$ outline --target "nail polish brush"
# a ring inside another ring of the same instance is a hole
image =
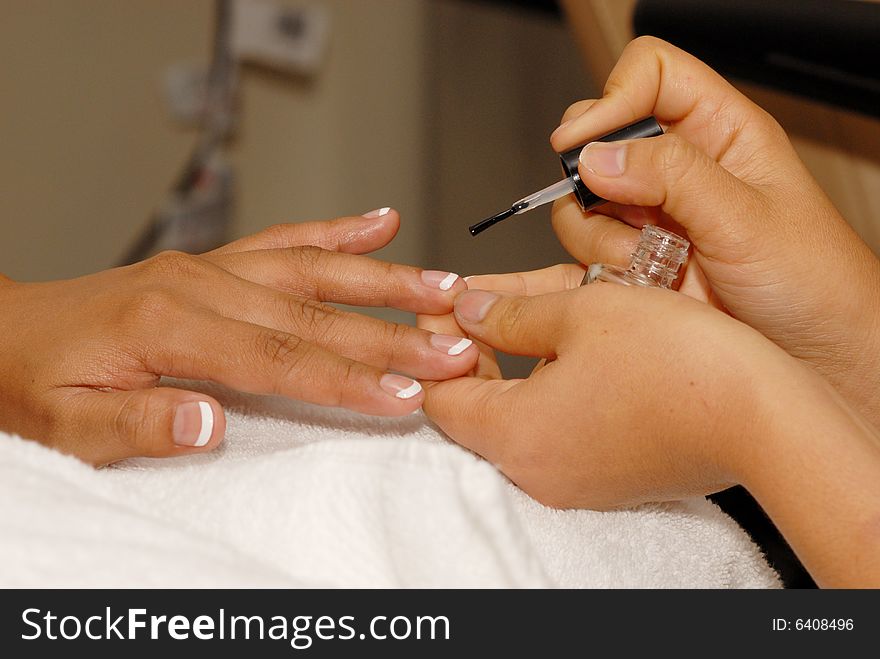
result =
[[[588,143],[597,141],[608,142],[661,136],[664,131],[654,116],[650,116],[598,138],[589,141],[561,154],[560,157],[566,178],[559,181],[514,203],[509,209],[481,221],[469,227],[470,235],[475,236],[492,226],[510,217],[524,213],[568,195],[573,193],[582,210],[587,211],[605,202],[602,198],[594,194],[581,180],[578,171],[579,154]]]

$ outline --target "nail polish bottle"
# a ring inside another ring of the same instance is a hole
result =
[[[580,285],[584,285],[599,281],[611,282],[631,286],[670,288],[677,279],[679,270],[687,259],[690,244],[687,240],[671,232],[652,225],[645,225],[642,230],[640,241],[632,255],[630,264],[628,268],[604,264],[591,264]]]

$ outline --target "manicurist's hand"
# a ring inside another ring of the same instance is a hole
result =
[[[730,449],[754,433],[752,414],[760,392],[753,387],[754,364],[770,360],[797,363],[756,332],[712,307],[673,292],[600,284],[568,291],[525,297],[495,291],[469,290],[456,299],[455,320],[471,338],[505,353],[547,358],[549,362],[524,380],[503,380],[488,355],[472,376],[428,385],[424,411],[455,441],[486,457],[527,493],[545,503],[559,507],[603,509],[627,504],[672,499],[715,491],[738,481],[737,464]]]
[[[450,312],[454,296],[467,288],[454,274],[385,263],[360,255],[387,245],[399,227],[398,213],[385,209],[362,216],[274,227],[201,256],[167,252],[138,264],[67,281],[23,284],[0,278],[0,429],[33,438],[98,465],[133,456],[172,456],[213,449],[223,439],[225,424],[222,406],[208,395],[158,385],[161,376],[213,381],[247,392],[282,395],[324,405],[340,406],[375,415],[405,415],[420,407],[424,394],[417,381],[388,371],[403,372],[414,378],[443,379],[465,374],[478,358],[476,349],[453,349],[461,340],[340,310],[324,302],[393,307],[410,311],[441,314]]]
[[[820,584],[840,586],[880,584],[880,435],[818,375],[749,327],[714,308],[672,291],[601,284],[541,295],[549,272],[498,280],[499,288],[529,287],[531,297],[472,289],[458,296],[454,316],[462,330],[488,348],[550,360],[523,380],[503,380],[489,353],[484,355],[472,376],[427,384],[424,411],[454,440],[488,459],[529,495],[554,507],[602,509],[713,492],[735,483],[745,484],[765,508]]]
[[[699,60],[666,43],[650,37],[631,42],[610,76],[601,99],[584,101],[571,106],[550,140],[557,152],[653,113],[668,130],[662,137],[611,144],[593,143],[583,150],[579,172],[587,187],[612,202],[585,216],[572,198],[557,202],[552,222],[564,246],[582,263],[602,262],[625,265],[638,239],[638,228],[650,221],[688,235],[695,248],[680,290],[696,297],[710,300],[768,337],[789,353],[811,364],[876,424],[880,422],[880,262],[844,221],[798,158],[781,127],[772,118]]]

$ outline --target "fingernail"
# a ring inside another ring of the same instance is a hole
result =
[[[626,145],[598,142],[593,142],[584,147],[579,157],[581,164],[596,175],[604,177],[619,177],[625,171]]]
[[[429,286],[438,288],[443,291],[449,290],[455,283],[459,276],[456,274],[442,271],[426,270],[421,272],[421,278],[424,284]]]
[[[214,414],[210,403],[203,401],[185,403],[178,406],[175,415],[173,426],[173,435],[174,443],[179,446],[202,447],[208,443],[212,435],[214,424]]]
[[[381,217],[387,214],[391,209],[390,207],[382,207],[384,208],[376,209],[364,214],[363,217],[372,219]]]
[[[455,301],[455,312],[462,320],[472,323],[479,323],[485,318],[492,305],[498,300],[498,295],[487,291],[477,290],[472,290],[461,294]]]
[[[416,381],[406,377],[394,374],[385,374],[380,379],[380,386],[387,392],[397,398],[405,400],[416,396],[422,389],[420,383]]]
[[[472,340],[465,338],[439,334],[432,334],[430,338],[431,345],[436,349],[450,356],[458,356],[473,344]]]

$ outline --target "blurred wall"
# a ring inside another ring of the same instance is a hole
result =
[[[0,5],[0,248],[0,271],[16,279],[41,279],[76,275],[111,264],[163,195],[190,147],[191,134],[176,130],[168,118],[160,92],[161,77],[166,67],[177,60],[202,58],[209,48],[210,2],[82,0],[4,0]]]
[[[549,145],[549,137],[567,107],[574,101],[596,94],[583,69],[577,47],[564,22],[549,15],[460,2],[445,1],[430,3],[431,24],[435,26],[430,44],[431,114],[428,232],[432,258],[463,275],[526,270],[571,260],[559,245],[550,225],[550,205],[511,219],[472,239],[466,226],[509,207],[511,203],[562,178],[559,160]]]
[[[209,0],[4,0],[0,5],[0,228],[0,271],[14,278],[30,280],[72,276],[112,265],[162,199],[188,153],[194,134],[175,125],[167,111],[162,89],[163,74],[173,62],[208,59],[213,3]],[[240,132],[230,154],[238,173],[236,235],[246,234],[274,222],[357,213],[392,204],[404,214],[404,227],[387,257],[419,263],[424,255],[424,188],[420,177],[429,105],[424,79],[427,0],[319,0],[332,11],[332,44],[325,66],[313,81],[247,69],[242,79]]]

